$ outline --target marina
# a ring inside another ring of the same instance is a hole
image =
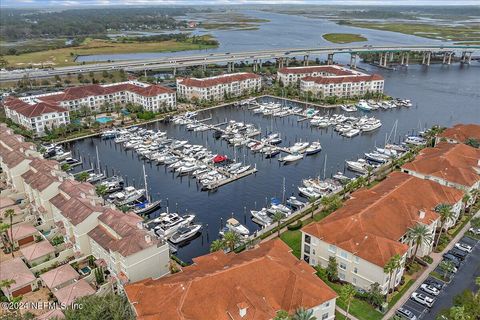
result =
[[[415,142],[419,132],[434,124],[449,126],[459,122],[468,122],[475,118],[474,101],[479,97],[474,85],[461,89],[465,94],[460,98],[437,88],[433,79],[446,73],[454,82],[457,76],[475,77],[474,65],[468,70],[446,70],[438,66],[431,66],[429,72],[425,74],[420,66],[411,66],[407,73],[382,70],[386,77],[386,91],[391,95],[410,99],[413,106],[367,111],[360,110],[349,112],[340,107],[333,109],[319,109],[316,115],[330,119],[334,114],[358,118],[366,117],[381,120],[381,128],[357,134],[353,139],[340,135],[333,124],[323,128],[313,127],[308,119],[298,122],[298,115],[272,117],[253,113],[253,106],[242,105],[222,107],[198,112],[197,117],[202,125],[217,126],[224,129],[231,120],[253,125],[262,133],[252,138],[259,142],[273,133],[278,133],[281,142],[270,146],[262,152],[260,146],[235,145],[222,138],[215,138],[215,130],[187,130],[186,125],[157,122],[146,125],[145,129],[165,132],[168,138],[206,147],[213,154],[225,155],[231,160],[256,166],[257,172],[243,177],[218,188],[202,192],[202,187],[190,174],[180,175],[166,166],[147,159],[141,159],[131,148],[126,149],[112,139],[90,138],[66,144],[64,150],[73,152],[71,157],[78,159],[82,156],[83,164],[74,168],[73,173],[92,169],[90,164],[96,167],[96,145],[99,150],[101,171],[113,175],[121,175],[126,185],[144,189],[142,163],[145,164],[149,193],[153,200],[161,200],[161,207],[146,217],[147,221],[156,218],[163,212],[175,212],[180,215],[195,214],[195,224],[201,224],[202,228],[184,244],[175,247],[178,256],[186,261],[209,251],[210,243],[217,238],[220,230],[225,227],[226,220],[233,216],[253,234],[263,226],[252,219],[252,211],[261,212],[256,217],[267,217],[265,225],[270,224],[271,215],[263,214],[271,205],[271,198],[278,198],[285,206],[291,196],[302,202],[308,202],[308,198],[299,195],[299,186],[314,196],[316,191],[303,186],[303,180],[314,177],[348,179],[361,173],[348,171],[346,162],[365,158],[365,153],[378,157],[376,148],[385,149],[385,140],[391,135],[390,143],[398,143],[413,135],[411,141]],[[288,155],[277,148],[287,149],[301,142],[320,143],[321,151],[286,165],[277,159]],[[265,97],[259,103],[279,103],[292,108],[306,109],[302,104]],[[395,139],[391,133],[394,123],[398,122]],[[413,86],[422,87],[423,91],[412,91]],[[435,94],[422,94],[424,90]],[[283,181],[285,177],[285,192],[283,192]],[[452,110],[452,105],[458,106],[456,110]]]

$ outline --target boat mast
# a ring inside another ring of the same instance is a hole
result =
[[[324,173],[323,180],[325,180],[326,176],[326,168],[327,158],[327,154],[325,154],[324,167]]]
[[[98,173],[101,173],[100,166],[100,162],[98,150],[98,146],[96,146],[96,153],[97,163],[97,167]]]
[[[147,201],[151,202],[150,201],[148,189],[147,181],[146,177],[147,177],[145,169],[145,165],[143,163],[143,171],[144,179],[145,193]]]
[[[285,177],[283,177],[282,193],[282,203],[285,203],[285,194],[286,190],[285,183]]]

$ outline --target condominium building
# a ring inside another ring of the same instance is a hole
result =
[[[45,134],[46,130],[66,125],[70,123],[69,111],[66,109],[54,103],[39,101],[41,102],[26,101],[13,97],[7,97],[3,104],[4,106],[6,117],[12,120],[13,122],[30,130],[37,136],[41,136]]]
[[[3,124],[0,124],[0,162],[3,177],[12,190],[23,195],[29,204],[29,214],[24,218],[34,224],[20,222],[16,225],[21,232],[14,232],[19,246],[28,244],[33,241],[32,232],[38,234],[40,229],[53,234],[62,235],[66,243],[71,246],[76,258],[92,255],[106,266],[118,284],[118,288],[131,281],[138,281],[148,278],[157,278],[169,273],[169,245],[153,233],[143,228],[143,219],[130,212],[124,213],[112,207],[103,205],[103,200],[96,195],[94,186],[88,183],[78,182],[59,169],[58,162],[43,159],[31,144],[24,142],[22,137],[15,134]]]
[[[403,274],[405,261],[415,253],[420,257],[427,255],[432,251],[433,240],[420,246],[417,251],[416,245],[408,238],[408,230],[418,224],[424,225],[433,236],[439,224],[439,216],[434,209],[441,204],[448,204],[453,206],[453,210],[458,218],[462,206],[461,201],[464,193],[457,189],[440,185],[433,181],[420,179],[402,172],[393,172],[384,181],[369,189],[362,189],[352,194],[350,199],[344,203],[343,207],[333,213],[322,221],[308,225],[302,229],[302,244],[301,248],[302,258],[313,266],[320,265],[325,268],[331,255],[337,259],[339,279],[347,281],[360,288],[367,290],[375,283],[379,284],[382,292],[386,293],[389,286],[397,286]],[[392,279],[384,271],[385,264],[397,253],[402,259],[402,266],[392,275]]]
[[[181,78],[177,79],[177,93],[178,97],[189,101],[198,100],[214,100],[216,101],[225,99],[227,97],[236,97],[259,91],[262,85],[261,77],[253,73],[237,73],[233,74],[227,74],[206,78]]]
[[[480,125],[474,124],[457,124],[452,127],[446,129],[438,135],[437,139],[437,143],[445,140],[450,143],[465,143],[469,139],[473,139],[480,143]]]
[[[79,111],[85,108],[97,112],[101,111],[102,106],[131,103],[142,106],[145,110],[150,111],[157,112],[167,108],[171,109],[176,107],[176,100],[175,91],[158,85],[151,85],[136,81],[128,81],[120,83],[101,85],[95,84],[68,88],[63,91],[45,94],[35,95],[20,98],[8,97],[3,104],[6,111],[6,116],[16,123],[20,124],[28,129],[33,130],[35,134],[40,136],[45,134],[45,129],[49,129],[70,123],[69,111]]]
[[[296,259],[291,253],[291,249],[279,239],[265,242],[254,248],[238,253],[225,253],[221,251],[194,258],[192,265],[184,268],[181,272],[155,280],[147,280],[127,285],[125,289],[127,296],[135,311],[137,319],[167,319],[171,320],[190,319],[204,320],[259,319],[273,319],[277,311],[284,310],[291,314],[299,307],[312,310],[317,319],[329,320],[335,318],[335,309],[336,293],[330,288],[315,274],[315,270],[303,261]]]
[[[419,178],[434,181],[442,185],[453,187],[468,192],[479,189],[480,187],[480,149],[475,148],[464,144],[454,144],[443,142],[432,148],[426,148],[420,151],[420,152],[413,161],[406,164],[402,167],[402,171]]]
[[[332,96],[344,97],[364,96],[367,92],[374,93],[379,93],[383,92],[384,86],[384,81],[383,77],[377,74],[370,75],[356,70],[352,70],[338,65],[329,65],[327,66],[293,67],[282,68],[278,70],[277,75],[278,80],[285,86],[294,85],[299,85],[301,92],[309,92],[320,98]]]

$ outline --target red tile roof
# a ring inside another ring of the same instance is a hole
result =
[[[369,75],[357,76],[353,75],[341,77],[330,77],[326,76],[306,77],[302,78],[301,81],[309,82],[313,82],[319,84],[343,83],[356,82],[366,82],[379,80],[383,80],[383,76],[376,74],[372,74],[374,75]]]
[[[10,169],[18,165],[23,161],[29,159],[21,152],[16,150],[10,151],[2,147],[0,147],[0,157],[3,163],[5,163]]]
[[[41,102],[33,104],[29,104],[17,98],[14,98],[4,102],[5,107],[18,113],[23,115],[28,118],[40,116],[44,114],[57,112],[59,113],[68,111],[66,109],[55,104],[47,102]]]
[[[480,125],[474,124],[457,124],[451,128],[447,128],[438,136],[442,138],[442,137],[450,139],[455,140],[460,143],[464,143],[467,139],[472,138],[480,141]]]
[[[197,78],[188,78],[178,79],[178,83],[186,86],[195,87],[208,87],[215,86],[221,84],[225,84],[233,82],[246,80],[249,79],[257,79],[261,77],[253,73],[236,73],[238,74],[225,75],[208,78],[201,79]]]
[[[55,253],[55,248],[51,245],[49,241],[43,240],[44,241],[37,242],[26,247],[21,248],[20,250],[24,258],[28,261],[30,261],[43,257],[43,256]],[[54,255],[52,255],[53,259]]]
[[[127,297],[135,309],[139,320],[161,319],[176,320],[182,319],[211,320],[239,319],[239,307],[248,307],[246,316],[241,319],[272,319],[278,310],[282,309],[292,313],[297,307],[313,308],[337,297],[336,293],[315,275],[315,270],[305,262],[295,258],[286,244],[279,240],[272,240],[261,244],[257,248],[238,253],[226,254],[222,251],[195,258],[195,264],[185,268],[181,272],[155,280],[149,279],[125,286]]]
[[[480,150],[463,144],[458,144],[440,143],[434,148],[426,148],[422,150],[415,160],[402,166],[404,169],[411,170],[426,175],[438,177],[447,181],[465,186],[470,187],[480,180]]]
[[[68,282],[79,278],[80,276],[71,265],[67,263],[67,264],[56,268],[40,275],[40,277],[48,288],[52,290],[57,287],[61,286]]]
[[[306,74],[316,72],[323,72],[339,76],[344,76],[351,75],[355,74],[353,72],[345,69],[333,66],[329,66],[325,65],[326,66],[320,66],[298,67],[290,67],[282,68],[278,70],[279,73],[288,74]]]
[[[36,280],[35,276],[29,269],[20,257],[19,257],[0,263],[0,280],[14,280],[15,282],[7,289],[10,293],[26,286],[30,284]],[[2,291],[5,293],[7,288],[1,287]]]
[[[29,185],[32,189],[35,189],[41,191],[45,190],[48,187],[54,183],[59,181],[58,177],[53,176],[50,171],[41,171],[35,172],[31,169],[26,172],[21,175],[21,176],[24,180],[25,183]]]
[[[81,278],[80,280],[58,290],[54,290],[53,293],[58,300],[58,302],[66,306],[70,306],[75,300],[84,296],[95,294],[95,290],[88,284],[88,282]]]
[[[362,189],[353,193],[351,198],[342,207],[320,222],[308,225],[301,230],[326,242],[337,246],[360,257],[361,258],[381,267],[395,254],[404,254],[409,247],[399,242],[400,238],[412,227],[417,223],[430,224],[440,216],[433,209],[440,203],[454,204],[461,200],[463,192],[454,188],[446,187],[432,181],[420,179],[401,172],[393,172],[385,180],[370,189]],[[424,212],[424,217],[419,216]]]
[[[80,198],[73,197],[69,199],[65,198],[62,194],[58,194],[49,200],[57,209],[59,209],[62,215],[67,218],[75,225],[77,225],[82,222],[87,218],[93,213],[96,212],[100,213],[103,212],[104,208],[93,204],[88,199]]]

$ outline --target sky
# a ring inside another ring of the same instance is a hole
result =
[[[154,5],[230,5],[253,4],[308,4],[331,5],[479,5],[480,0],[462,0],[458,1],[446,0],[342,0],[250,0],[0,0],[0,6],[5,7],[21,7],[25,8],[34,7],[57,7],[55,8],[69,7],[111,6]]]

